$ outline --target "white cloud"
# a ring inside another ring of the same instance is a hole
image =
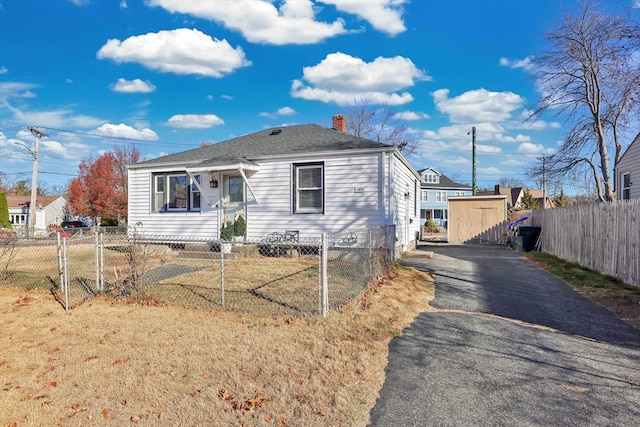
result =
[[[215,126],[224,124],[223,120],[217,116],[212,114],[203,115],[191,114],[177,114],[170,118],[167,123],[174,128],[193,129],[202,129],[211,128]]]
[[[120,8],[126,9],[127,7],[128,9],[127,1],[125,0],[121,0],[120,3]]]
[[[219,40],[194,29],[181,28],[169,31],[163,31],[130,37],[123,41],[116,39],[110,39],[100,49],[97,54],[98,59],[110,59],[118,63],[139,63],[150,69],[178,74],[192,74],[218,78],[231,73],[239,68],[251,65],[251,62],[247,60],[241,47],[234,48],[225,40]],[[190,4],[196,2],[184,2]]]
[[[317,65],[303,68],[303,77],[292,82],[291,95],[298,98],[321,101],[327,103],[331,102],[341,105],[348,105],[357,100],[374,104],[401,105],[412,101],[413,97],[410,93],[403,90],[414,85],[416,81],[427,81],[432,79],[426,73],[416,67],[410,59],[399,56],[389,58],[379,57],[368,63],[359,58],[339,52],[329,54]]]
[[[320,42],[328,38],[347,33],[342,19],[337,19],[331,23],[315,21],[316,8],[311,0],[283,0],[279,9],[272,0],[209,1],[146,0],[146,4],[153,7],[159,6],[172,13],[188,14],[199,18],[208,19],[240,33],[250,42],[278,45],[291,44],[311,44]]]
[[[500,147],[487,145],[480,144],[476,144],[476,152],[479,154],[498,154],[502,152],[502,150]],[[472,147],[471,148],[471,143],[469,143],[469,151],[471,151]]]
[[[0,109],[6,109],[11,113],[14,120],[21,123],[31,123],[39,126],[63,128],[76,127],[92,127],[104,122],[104,120],[90,116],[76,114],[71,110],[63,109],[44,111],[32,111],[28,110],[28,104],[21,103],[20,107],[16,107],[9,101],[14,98],[23,99],[33,98],[37,96],[30,90],[38,86],[29,83],[11,82],[0,82]]]
[[[519,134],[518,133],[515,137],[502,134],[503,133],[498,133],[494,135],[494,139],[499,142],[512,143],[517,142],[521,143],[526,142],[530,142],[531,140],[530,136]]]
[[[335,5],[338,10],[356,15],[360,18],[369,22],[375,29],[393,36],[405,31],[406,28],[402,20],[402,15],[404,11],[402,7],[409,0],[369,0],[365,2],[361,0],[321,0],[322,3]]]
[[[495,167],[488,167],[486,168],[478,168],[478,174],[485,175],[490,175],[499,176],[503,175],[503,171]]]
[[[229,95],[224,94],[220,96],[222,97],[220,98],[227,100],[233,100],[233,97]]]
[[[68,0],[72,3],[77,6],[81,6],[89,4],[89,0]]]
[[[152,141],[158,139],[158,135],[152,130],[148,128],[140,129],[136,129],[123,123],[117,124],[105,123],[97,128],[91,133],[113,138],[120,138],[144,140]]]
[[[0,75],[8,73],[8,69],[4,66],[0,67]]]
[[[449,89],[438,89],[432,94],[437,109],[440,111],[449,115],[452,123],[502,122],[510,118],[513,112],[521,107],[524,102],[524,98],[512,92],[491,92],[482,88],[466,92],[459,96],[453,98],[449,98]]]
[[[521,68],[528,71],[532,69],[533,65],[532,58],[528,57],[518,60],[511,60],[505,57],[501,57],[499,61],[501,66],[508,67],[514,69]]]
[[[546,148],[540,144],[536,144],[529,142],[525,142],[520,144],[517,150],[518,153],[523,154],[531,155],[546,154],[551,154],[555,151],[550,148]]]
[[[140,80],[142,79],[127,80],[123,78],[119,78],[116,83],[110,85],[111,90],[118,92],[125,93],[149,93],[155,91],[156,87],[151,82]]]
[[[403,112],[395,113],[394,118],[401,120],[412,121],[427,119],[429,119],[429,117],[426,113],[410,111],[405,111]]]
[[[262,117],[275,118],[279,116],[287,116],[296,114],[296,111],[290,107],[286,106],[279,109],[275,112],[262,112],[258,115]]]

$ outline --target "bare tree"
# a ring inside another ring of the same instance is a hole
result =
[[[403,122],[397,117],[396,112],[388,106],[384,105],[379,109],[372,108],[368,101],[362,99],[352,103],[348,108],[345,114],[347,133],[360,137],[383,143],[395,145],[406,155],[411,153],[416,147],[418,139],[416,135],[412,134]]]
[[[499,185],[502,187],[512,188],[517,187],[524,187],[524,183],[519,179],[517,178],[501,177],[499,181]]]
[[[640,63],[634,56],[640,46],[640,26],[628,18],[604,13],[599,10],[595,0],[582,0],[580,11],[576,16],[568,16],[545,36],[551,48],[534,58],[536,84],[543,94],[539,100],[534,117],[544,112],[550,112],[566,118],[567,133],[562,144],[556,153],[546,157],[546,174],[552,180],[567,180],[567,175],[585,166],[595,185],[598,198],[611,201],[615,198],[613,185],[612,168],[621,156],[622,146],[619,139],[626,129],[630,119],[636,118],[639,109]],[[610,154],[613,150],[613,164]],[[542,169],[537,165],[538,172]]]

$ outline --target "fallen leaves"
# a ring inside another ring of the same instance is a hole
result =
[[[231,412],[235,410],[239,410],[245,412],[249,412],[261,407],[265,403],[271,401],[271,399],[266,397],[266,392],[264,391],[255,394],[253,398],[248,399],[244,401],[240,401],[236,400],[234,396],[228,393],[227,389],[221,389],[218,393],[218,397],[223,400],[229,403],[229,407],[225,409],[225,412]]]
[[[101,412],[103,418],[108,419],[113,419],[114,417],[115,416],[111,415],[107,409],[103,408]]]
[[[87,411],[87,408],[81,407],[80,403],[76,403],[72,405],[65,406],[65,409],[71,409],[73,412],[64,417],[60,418],[59,422],[64,422],[78,414]]]
[[[25,306],[32,301],[33,301],[34,298],[28,295],[24,295],[14,302],[19,306]]]

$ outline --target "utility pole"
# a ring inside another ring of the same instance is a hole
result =
[[[476,128],[477,127],[473,126],[471,131],[472,137],[472,195],[475,196],[477,191],[476,178]]]
[[[31,194],[30,205],[29,222],[28,227],[33,229],[35,235],[36,215],[37,182],[39,154],[39,144],[41,137],[46,137],[49,135],[29,125],[28,128],[35,137],[35,143],[33,149],[29,148],[30,154],[33,154],[33,165],[31,185]]]

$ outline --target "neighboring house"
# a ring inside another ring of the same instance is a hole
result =
[[[65,218],[65,207],[67,203],[63,197],[57,196],[37,196],[36,203],[35,234],[47,234],[48,225],[59,225]],[[33,226],[30,216],[30,196],[26,196],[6,195],[9,209],[10,221],[14,230],[26,226]]]
[[[621,157],[615,167],[614,172],[616,195],[617,200],[640,199],[640,186],[635,186],[634,182],[640,183],[640,141],[640,134],[638,134]]]
[[[322,233],[338,233],[343,231],[390,225],[396,225],[396,247],[404,251],[414,244],[419,228],[419,208],[417,198],[421,177],[396,147],[346,134],[346,124],[343,115],[333,117],[333,129],[311,124],[272,128],[229,140],[134,164],[129,166],[129,223],[148,235],[177,236],[216,239],[220,238],[220,227],[225,217],[232,220],[241,212],[245,215],[247,240],[259,240],[276,231],[299,230],[301,240],[307,238],[319,239]]]
[[[506,196],[507,205],[507,209],[520,210],[522,209],[522,201],[526,188],[522,187],[503,187],[498,184],[494,186],[494,191],[489,191],[479,192],[476,194],[481,196],[492,195],[501,195]],[[546,198],[543,194],[543,190],[528,190],[532,196],[536,199],[541,207],[544,207],[543,200],[546,200],[546,208],[553,208],[554,204],[550,196],[547,193]]]
[[[448,217],[448,197],[472,196],[472,187],[455,182],[433,168],[426,168],[418,171],[421,177],[420,188],[420,220],[423,225],[428,219],[433,219],[438,226],[447,227]]]

